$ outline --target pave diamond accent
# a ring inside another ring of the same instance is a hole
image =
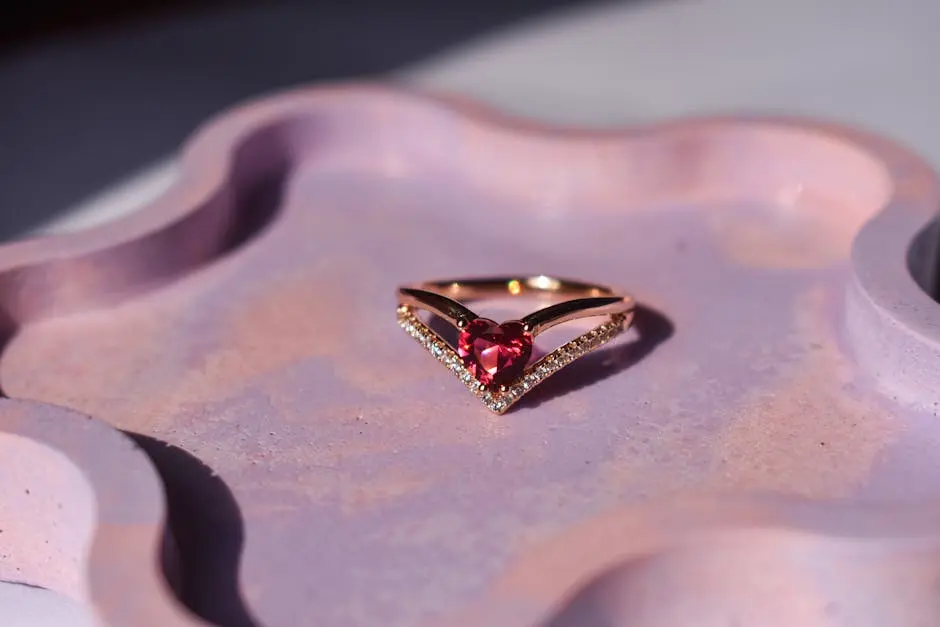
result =
[[[456,351],[433,330],[417,317],[411,307],[403,306],[398,309],[398,324],[441,363],[453,372],[475,396],[479,398],[490,410],[498,414],[504,413],[526,393],[576,359],[611,341],[625,330],[624,325],[627,318],[625,314],[617,314],[595,328],[577,337],[528,366],[521,375],[502,389],[492,390],[476,379],[463,363]]]

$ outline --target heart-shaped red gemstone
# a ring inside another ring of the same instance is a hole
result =
[[[532,354],[532,335],[526,332],[521,322],[513,321],[500,324],[486,318],[477,318],[465,326],[459,334],[457,345],[458,353],[464,364],[475,378],[488,387],[497,387],[504,384],[509,384],[521,375]]]

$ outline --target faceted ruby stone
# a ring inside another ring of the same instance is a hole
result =
[[[514,321],[499,324],[486,318],[479,318],[472,321],[461,330],[457,344],[458,353],[464,364],[477,380],[491,388],[510,383],[522,374],[532,352],[532,336],[525,331],[522,322]]]

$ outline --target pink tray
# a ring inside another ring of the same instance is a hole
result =
[[[772,119],[704,119],[615,133],[546,129],[459,104],[380,87],[348,86],[286,93],[227,112],[198,133],[185,155],[182,182],[164,198],[129,218],[83,233],[0,246],[0,297],[7,337],[0,378],[7,400],[0,401],[0,578],[48,587],[93,606],[103,626],[180,627],[211,623],[242,627],[335,626],[587,627],[848,625],[874,627],[940,624],[940,431],[936,423],[940,377],[940,307],[927,293],[936,291],[938,185],[925,163],[886,140],[833,125]],[[395,324],[395,286],[432,277],[541,272],[627,286],[644,306],[625,339],[573,364],[503,417],[491,414]]]

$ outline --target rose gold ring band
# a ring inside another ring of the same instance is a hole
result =
[[[459,279],[427,282],[398,288],[399,305],[431,311],[460,329],[478,316],[462,303],[509,295],[547,295],[557,302],[520,319],[526,330],[534,336],[556,325],[579,318],[620,314],[630,317],[635,307],[635,300],[625,292],[601,285],[540,275],[525,277]]]
[[[539,275],[526,277],[482,278],[433,281],[400,287],[398,291],[398,321],[400,326],[455,375],[492,411],[502,414],[531,389],[575,360],[609,342],[628,328],[633,320],[635,301],[628,293],[600,285]],[[520,319],[499,324],[474,313],[465,303],[506,296],[532,295],[547,296],[555,302]],[[607,315],[607,320],[533,362],[533,338],[542,331],[571,320]],[[425,310],[447,321],[459,330],[456,350],[418,316],[416,310]]]

